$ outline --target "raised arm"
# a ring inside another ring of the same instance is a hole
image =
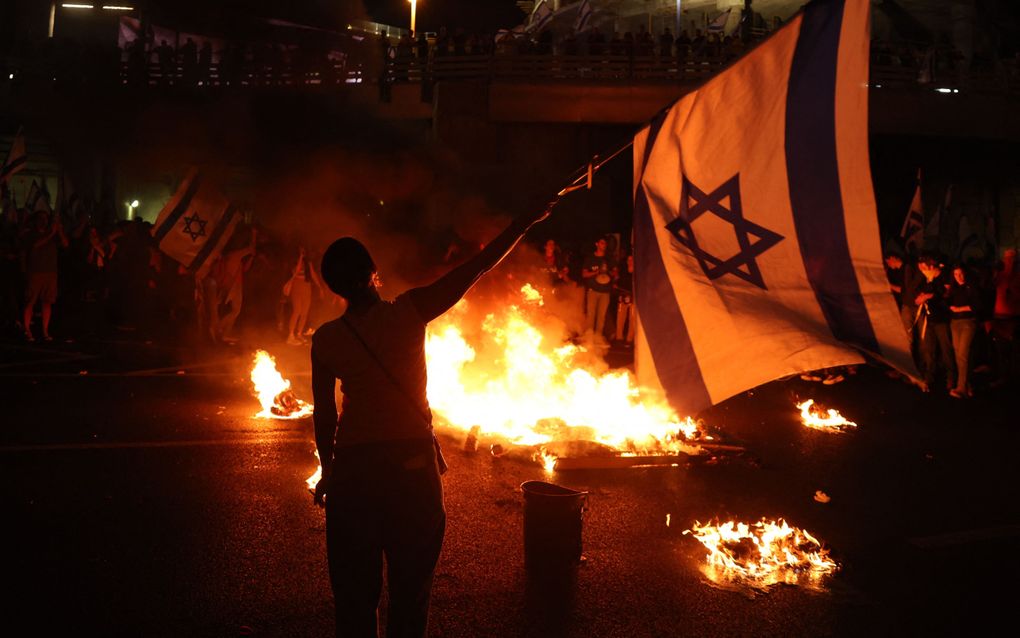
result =
[[[317,359],[313,346],[312,357],[312,386],[314,406],[313,419],[316,445],[322,470],[322,477],[315,491],[314,500],[316,504],[323,506],[333,462],[335,441],[338,419],[335,390],[336,379],[331,371]]]
[[[530,227],[548,216],[555,202],[551,202],[539,212],[519,216],[505,229],[476,255],[429,285],[408,291],[411,300],[421,317],[426,323],[442,315],[460,300],[479,278],[502,261],[516,245]]]

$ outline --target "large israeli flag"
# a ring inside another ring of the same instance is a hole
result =
[[[160,212],[151,233],[162,251],[201,277],[205,274],[226,245],[240,221],[240,213],[218,189],[196,169],[191,169],[175,193]]]
[[[905,335],[884,271],[869,167],[867,125],[869,30],[869,0],[815,0],[779,31],[731,67],[673,105],[637,134],[634,143],[636,298],[640,326],[636,352],[638,377],[643,384],[663,389],[674,408],[689,415],[752,387],[794,373],[863,361],[859,351],[867,351],[916,378]]]

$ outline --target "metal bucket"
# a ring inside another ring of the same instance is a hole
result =
[[[582,551],[582,531],[583,513],[586,507],[588,492],[574,490],[542,481],[528,481],[521,484],[524,500],[524,532],[525,564],[528,569],[542,568],[561,569],[575,566],[580,563]]]

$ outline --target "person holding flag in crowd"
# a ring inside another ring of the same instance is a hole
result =
[[[196,168],[191,168],[175,193],[160,212],[152,229],[152,236],[161,250],[195,275],[200,302],[199,318],[214,341],[218,341],[223,337],[224,327],[231,328],[236,317],[234,310],[240,310],[240,291],[235,286],[238,278],[224,276],[225,268],[220,268],[210,277],[212,267],[219,264],[224,248],[231,240],[241,217],[238,211],[213,183]],[[220,302],[231,303],[231,312],[227,317],[229,323],[225,326],[219,315]],[[234,266],[243,267],[242,261],[248,254],[243,247],[238,259],[231,261],[230,274],[237,274]],[[229,284],[229,289],[218,289],[217,283]],[[253,247],[255,239],[254,233],[251,240]]]
[[[41,336],[46,341],[52,341],[50,330],[53,306],[56,302],[58,293],[58,249],[67,248],[69,242],[58,215],[52,218],[47,210],[36,210],[33,216],[31,227],[22,238],[26,251],[25,263],[26,279],[25,302],[22,316],[25,339],[30,342],[35,341],[31,327],[35,308],[39,306],[41,318]]]

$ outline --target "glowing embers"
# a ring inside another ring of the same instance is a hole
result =
[[[590,442],[589,450],[605,457],[623,452],[646,455],[700,454],[698,441],[703,439],[694,420],[680,418],[664,399],[639,389],[629,372],[609,369],[603,360],[586,348],[569,342],[556,297],[546,293],[543,306],[538,306],[535,286],[521,287],[516,303],[491,303],[492,312],[463,301],[429,326],[426,342],[429,403],[439,422],[466,432],[478,425],[478,439],[508,450],[510,446],[545,448],[538,456],[543,467],[550,468],[554,458],[566,456],[555,443]]]
[[[312,412],[313,406],[302,401],[296,397],[291,389],[290,381],[284,379],[276,367],[275,360],[269,353],[263,350],[258,350],[255,354],[254,361],[250,376],[255,392],[262,407],[261,411],[254,416],[258,418],[295,419],[309,416]]]
[[[809,399],[795,405],[800,410],[802,422],[808,427],[829,432],[841,433],[858,426],[857,424],[844,418],[837,410],[831,408],[827,409],[815,403],[813,399]]]
[[[751,525],[732,521],[721,523],[713,521],[703,525],[696,521],[684,534],[690,534],[709,550],[703,572],[711,582],[721,585],[741,585],[762,589],[777,584],[783,584],[819,587],[825,578],[840,568],[819,541],[807,531],[791,526],[783,519],[768,521],[764,519]]]

